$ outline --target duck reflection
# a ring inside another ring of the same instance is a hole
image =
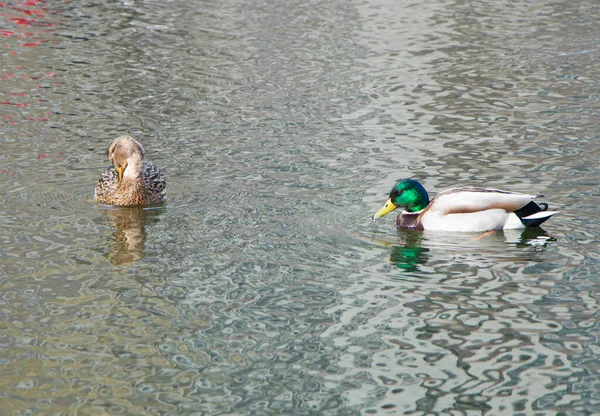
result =
[[[111,207],[113,206],[102,209],[103,216],[107,223],[116,228],[113,234],[116,244],[116,248],[112,242],[107,257],[110,262],[116,265],[121,265],[138,261],[144,257],[144,247],[147,234],[145,228],[147,223],[157,221],[163,210],[159,207],[143,207],[139,206],[125,207]]]
[[[378,243],[391,248],[390,255],[390,262],[400,269],[411,272],[417,271],[433,257],[440,258],[435,254],[456,252],[469,253],[494,257],[504,257],[507,253],[507,248],[531,248],[525,252],[517,253],[513,251],[508,255],[520,257],[523,259],[532,257],[532,252],[542,251],[551,241],[557,241],[554,237],[548,235],[545,230],[539,227],[517,230],[493,231],[479,234],[451,233],[409,230],[398,230],[396,237],[393,241],[387,238],[378,238]]]
[[[542,227],[533,227],[531,228],[527,228],[523,230],[508,230],[504,231],[505,241],[507,243],[516,245],[518,247],[525,247],[530,246],[538,249],[542,249],[546,247],[548,243],[556,241],[557,239],[547,234],[547,233]]]
[[[423,247],[423,233],[415,230],[402,230],[397,232],[402,241],[402,245],[393,245],[390,255],[390,262],[394,264],[399,268],[411,272],[418,270],[420,265],[425,264],[429,257],[428,255],[429,249]]]

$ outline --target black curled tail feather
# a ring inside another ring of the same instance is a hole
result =
[[[541,204],[544,208],[540,207],[538,204],[531,200],[528,204],[518,210],[514,211],[514,212],[521,220],[525,217],[529,216],[541,211],[546,211],[548,207],[549,206],[545,203],[541,203]]]

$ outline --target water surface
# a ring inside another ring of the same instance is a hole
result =
[[[598,81],[597,76],[599,6],[592,2],[507,2],[315,1],[109,1],[32,1],[0,5],[2,106],[0,180],[0,309],[3,317],[0,338],[0,401],[6,414],[582,414],[599,412],[598,388],[599,229],[595,213],[600,200],[597,146]],[[456,184],[484,185],[519,191],[546,193],[551,207],[562,211],[540,229],[482,235],[395,231],[391,215],[374,224],[369,220],[398,177],[417,177],[432,194]],[[105,145],[122,133],[139,137],[149,158],[163,169],[168,181],[168,204],[154,209],[114,209],[93,204],[93,188],[106,164]]]

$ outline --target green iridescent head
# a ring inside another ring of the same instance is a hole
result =
[[[418,212],[425,208],[429,203],[429,197],[427,192],[423,186],[418,181],[411,179],[402,179],[397,182],[390,192],[389,198],[381,209],[373,216],[373,220],[380,218],[399,207],[403,207],[406,211],[413,212]]]

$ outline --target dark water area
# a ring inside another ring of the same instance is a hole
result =
[[[589,2],[342,1],[106,1],[29,0],[0,2],[0,245],[0,413],[30,415],[236,414],[589,415],[600,412],[598,318],[600,285],[598,127],[600,84],[598,80],[600,4]],[[479,235],[395,230],[392,214],[373,224],[370,216],[381,206],[396,178],[417,177],[432,194],[456,185],[478,185],[547,195],[543,200],[560,212],[541,228]],[[167,178],[168,203],[159,207],[118,209],[94,204],[93,189],[107,163],[105,149],[112,139],[123,134],[135,135]]]

